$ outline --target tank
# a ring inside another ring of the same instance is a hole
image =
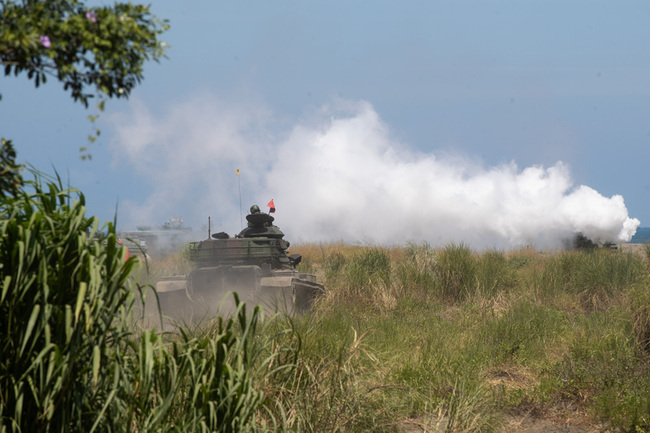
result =
[[[128,245],[131,252],[140,255],[145,255],[155,259],[159,259],[172,252],[177,251],[190,241],[200,238],[193,232],[191,227],[185,227],[183,218],[173,217],[168,219],[163,225],[154,227],[146,225],[139,225],[135,231],[125,231],[121,230],[117,235]]]
[[[233,238],[224,232],[213,234],[206,240],[189,243],[189,257],[195,268],[189,275],[162,278],[156,285],[163,314],[187,320],[189,314],[193,320],[217,314],[226,314],[233,310],[234,299],[228,292],[237,292],[241,300],[250,305],[262,305],[265,311],[295,313],[309,312],[315,298],[324,293],[324,286],[317,282],[315,275],[299,272],[296,268],[302,259],[299,254],[288,255],[289,242],[284,239],[284,233],[273,224],[274,218],[267,213],[258,212],[247,215],[248,226]]]

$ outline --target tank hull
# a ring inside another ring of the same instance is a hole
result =
[[[164,277],[156,285],[162,313],[167,323],[180,322],[198,323],[215,316],[222,316],[232,314],[236,307],[232,292],[236,292],[240,300],[246,303],[248,307],[261,306],[267,314],[281,313],[290,314],[303,314],[311,309],[316,298],[324,293],[324,286],[316,282],[315,276],[288,269],[269,270],[257,265],[221,265],[200,268],[185,276]]]

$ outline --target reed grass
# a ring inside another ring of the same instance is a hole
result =
[[[105,246],[92,238],[99,228],[96,220],[85,218],[84,196],[72,201],[69,191],[63,191],[60,182],[44,186],[37,182],[29,182],[33,192],[22,192],[14,197],[4,196],[0,205],[0,259],[2,275],[2,295],[0,299],[0,334],[2,338],[2,350],[0,356],[0,418],[3,431],[90,431],[101,428],[112,414],[110,409],[117,398],[122,370],[121,360],[116,352],[130,333],[122,320],[129,315],[135,294],[125,285],[136,264],[134,260],[125,261],[124,251],[117,248],[112,225]]]
[[[44,184],[38,178],[25,183],[15,196],[3,196],[0,205],[0,267],[2,286],[0,303],[0,432],[129,432],[208,431],[212,432],[267,431],[282,429],[282,418],[278,421],[265,407],[271,404],[254,385],[255,374],[282,350],[276,350],[261,360],[256,354],[262,353],[270,340],[258,340],[257,327],[262,314],[258,306],[248,313],[235,294],[236,313],[228,319],[217,318],[191,333],[184,329],[171,336],[152,330],[139,331],[133,328],[132,310],[144,287],[134,278],[142,262],[134,257],[126,259],[126,251],[118,247],[113,223],[106,226],[108,235],[99,240],[97,219],[85,217],[84,195],[73,190],[64,190],[59,179]]]

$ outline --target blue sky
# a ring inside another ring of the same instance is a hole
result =
[[[101,140],[90,146],[93,161],[80,161],[78,150],[93,127],[85,118],[94,112],[75,105],[55,80],[36,90],[26,77],[0,78],[0,134],[15,142],[20,158],[48,172],[53,166],[86,194],[90,214],[111,221],[117,205],[119,226],[128,230],[139,224],[161,224],[170,216],[180,216],[199,231],[209,216],[231,234],[239,229],[242,209],[276,200],[278,225],[302,240],[338,240],[397,244],[403,239],[436,243],[465,240],[476,246],[539,244],[579,230],[601,239],[626,237],[636,217],[642,226],[650,226],[648,163],[650,159],[650,5],[644,1],[571,0],[553,1],[247,1],[155,1],[151,12],[170,21],[171,30],[161,38],[171,46],[166,60],[145,65],[144,80],[128,101],[110,101],[100,118]]]

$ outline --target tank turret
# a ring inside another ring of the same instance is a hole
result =
[[[161,258],[170,253],[178,250],[190,241],[198,239],[196,233],[192,231],[192,227],[185,227],[183,219],[178,217],[173,217],[166,220],[164,224],[159,226],[141,225],[135,230],[130,231],[120,230],[118,234],[128,245],[131,251],[137,253],[145,253],[149,256],[157,259]]]

